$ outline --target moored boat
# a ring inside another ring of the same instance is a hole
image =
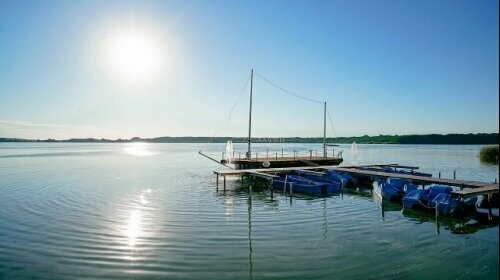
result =
[[[324,193],[328,194],[337,193],[341,190],[342,186],[342,183],[334,178],[318,174],[301,174],[300,176],[308,180],[319,183],[324,184],[324,190],[323,188]]]
[[[342,187],[351,187],[357,185],[358,183],[357,179],[349,174],[348,173],[340,172],[333,170],[326,170],[325,173],[327,178],[328,178],[341,183]]]
[[[416,189],[412,190],[405,194],[403,198],[403,204],[404,208],[409,209],[434,208],[437,202],[442,203],[445,205],[449,205],[449,207],[452,207],[451,197],[445,196],[446,195],[450,195],[453,189],[449,186],[439,185],[433,185],[426,189]],[[439,194],[444,194],[442,195],[438,197]],[[451,211],[449,210],[442,210],[445,211]]]
[[[411,184],[409,180],[393,177],[389,177],[386,181],[377,181],[374,187],[374,191],[378,196],[384,200],[396,201],[400,201],[407,192],[417,189],[417,187]]]
[[[286,177],[281,177],[273,179],[273,189],[284,190],[289,191],[291,188],[292,192],[301,193],[309,195],[318,196],[322,195],[323,191],[323,184],[317,183],[300,177],[300,176],[291,175]]]
[[[483,195],[478,196],[478,198],[475,204],[475,206],[476,212],[479,217],[487,217],[491,214],[492,218],[499,218],[499,200],[498,193],[495,193],[491,195],[491,201],[488,202],[488,200],[487,196]]]

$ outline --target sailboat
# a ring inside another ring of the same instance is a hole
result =
[[[330,144],[326,143],[326,102],[324,102],[324,114],[323,137],[323,142],[322,153],[318,154],[317,149],[313,155],[313,150],[293,150],[293,155],[290,155],[291,151],[289,151],[285,154],[284,149],[277,151],[267,151],[264,155],[252,152],[252,109],[253,87],[254,72],[252,68],[251,72],[250,83],[249,116],[248,133],[247,143],[248,147],[246,153],[236,153],[233,148],[233,143],[228,141],[225,152],[222,153],[222,159],[219,161],[205,154],[201,150],[199,153],[204,156],[225,166],[235,169],[248,169],[267,168],[290,167],[332,165],[338,165],[343,161],[341,149],[331,149],[331,155],[327,147],[338,147],[338,145]]]

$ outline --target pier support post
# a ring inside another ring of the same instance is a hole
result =
[[[266,150],[266,159],[270,158],[269,157],[269,153],[267,152],[269,152],[267,147]]]
[[[439,203],[440,202],[436,201],[435,209],[435,213],[436,219],[438,218],[439,214]]]
[[[488,220],[491,221],[492,221],[493,218],[492,215],[491,198],[492,194],[490,193],[488,193],[487,196],[488,212]]]
[[[223,175],[223,189],[225,192],[226,188],[226,177],[227,176]]]
[[[278,161],[278,153],[276,153],[275,157],[275,161]]]
[[[271,198],[271,203],[273,200],[273,192],[274,194],[273,187],[273,181],[271,178],[270,182],[270,186]]]
[[[310,150],[310,161],[312,158],[312,150]]]
[[[216,186],[218,189],[219,181],[219,175],[217,172],[216,177]]]
[[[455,181],[456,177],[456,170],[453,170],[453,178]]]
[[[283,159],[284,155],[284,150],[282,147],[281,152],[281,156]]]
[[[441,178],[441,172],[439,170],[438,177],[439,178]]]

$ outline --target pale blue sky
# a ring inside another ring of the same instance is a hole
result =
[[[261,75],[289,90],[317,100],[327,101],[335,129],[328,124],[328,136],[349,136],[354,135],[499,132],[499,55],[498,0],[440,1],[291,1],[192,1],[0,1],[0,137],[48,138],[101,137],[211,136],[216,135],[246,136],[247,131],[248,87],[237,105],[227,126],[226,121],[232,106],[244,88],[252,68]],[[322,136],[322,106],[287,96],[255,76],[254,83],[254,136]],[[116,33],[126,32],[133,27],[156,38],[161,52],[161,70],[154,73],[159,78],[148,84],[131,86],[115,77],[106,66],[103,48]]]

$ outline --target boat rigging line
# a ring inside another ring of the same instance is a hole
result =
[[[330,113],[330,109],[329,111],[327,107],[327,111],[326,109],[328,116],[329,120],[331,128],[332,128],[332,133],[333,131],[334,136],[336,136],[336,132],[334,127],[332,119]]]
[[[219,133],[222,131],[227,131],[227,129],[229,125],[229,123],[232,117],[233,112],[239,102],[241,98],[245,93],[249,82],[251,77],[249,75],[242,90],[238,97],[232,106],[225,124],[224,128],[222,129],[217,130],[212,136],[207,144],[207,145],[210,144],[217,135]]]
[[[321,101],[315,100],[298,94],[290,91],[286,89],[267,79],[258,73],[256,72],[254,72],[254,74],[271,85],[280,90],[288,94],[307,101],[319,104],[323,104],[325,102]]]
[[[327,101],[320,101],[307,97],[301,95],[288,90],[271,81],[260,74],[256,72],[252,69],[250,75],[245,83],[245,85],[242,91],[239,95],[235,102],[232,106],[227,119],[223,130],[227,131],[233,112],[241,98],[246,91],[249,82],[250,82],[249,111],[248,139],[248,149],[246,153],[246,158],[250,160],[252,156],[251,151],[251,146],[252,140],[251,136],[252,128],[252,106],[253,80],[254,74],[262,80],[274,87],[287,94],[306,101],[317,104],[322,104],[324,108],[323,125],[323,157],[327,158],[326,129],[326,115],[328,114],[333,133],[335,132],[330,114],[327,110]],[[205,147],[207,147],[221,130],[217,130],[213,135],[208,142]],[[202,149],[198,152],[204,156],[212,160],[217,161],[211,157],[207,155],[202,153]],[[273,116],[278,125],[283,129],[284,128],[274,115]],[[288,130],[284,130],[289,134]],[[266,99],[265,101],[269,103]]]

